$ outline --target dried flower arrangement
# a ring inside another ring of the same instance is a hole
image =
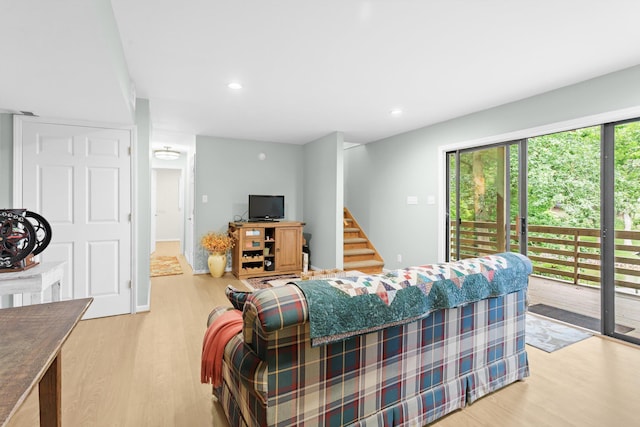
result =
[[[233,248],[235,244],[235,238],[225,233],[210,232],[201,237],[200,245],[206,250],[211,253],[218,252],[225,252],[229,249]]]

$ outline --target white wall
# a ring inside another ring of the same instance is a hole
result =
[[[12,204],[13,180],[13,124],[12,115],[8,114],[0,113],[0,209],[13,208]],[[0,308],[9,307],[12,303],[13,299],[11,295],[0,296]]]
[[[533,97],[349,149],[345,153],[345,204],[353,213],[385,260],[385,268],[396,268],[432,262],[442,261],[443,242],[439,242],[439,230],[444,228],[443,204],[444,172],[442,168],[442,146],[496,142],[567,129],[574,125],[584,126],[598,124],[605,118],[640,115],[640,92],[637,87],[640,80],[640,65]],[[418,196],[419,205],[406,205],[406,196]],[[437,196],[435,205],[426,205],[427,196]],[[404,258],[400,263],[395,260],[398,253]]]

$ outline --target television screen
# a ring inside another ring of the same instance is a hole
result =
[[[248,206],[248,214],[249,220],[264,220],[283,219],[285,214],[284,209],[284,195],[249,195]]]

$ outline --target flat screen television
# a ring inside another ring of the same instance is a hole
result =
[[[285,212],[284,195],[248,195],[248,217],[250,221],[271,221],[285,218]]]

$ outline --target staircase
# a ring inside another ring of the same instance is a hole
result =
[[[381,273],[384,266],[384,261],[361,228],[348,209],[344,207],[344,226],[343,249],[343,268],[345,271],[352,270],[357,270],[365,273],[372,274]]]

